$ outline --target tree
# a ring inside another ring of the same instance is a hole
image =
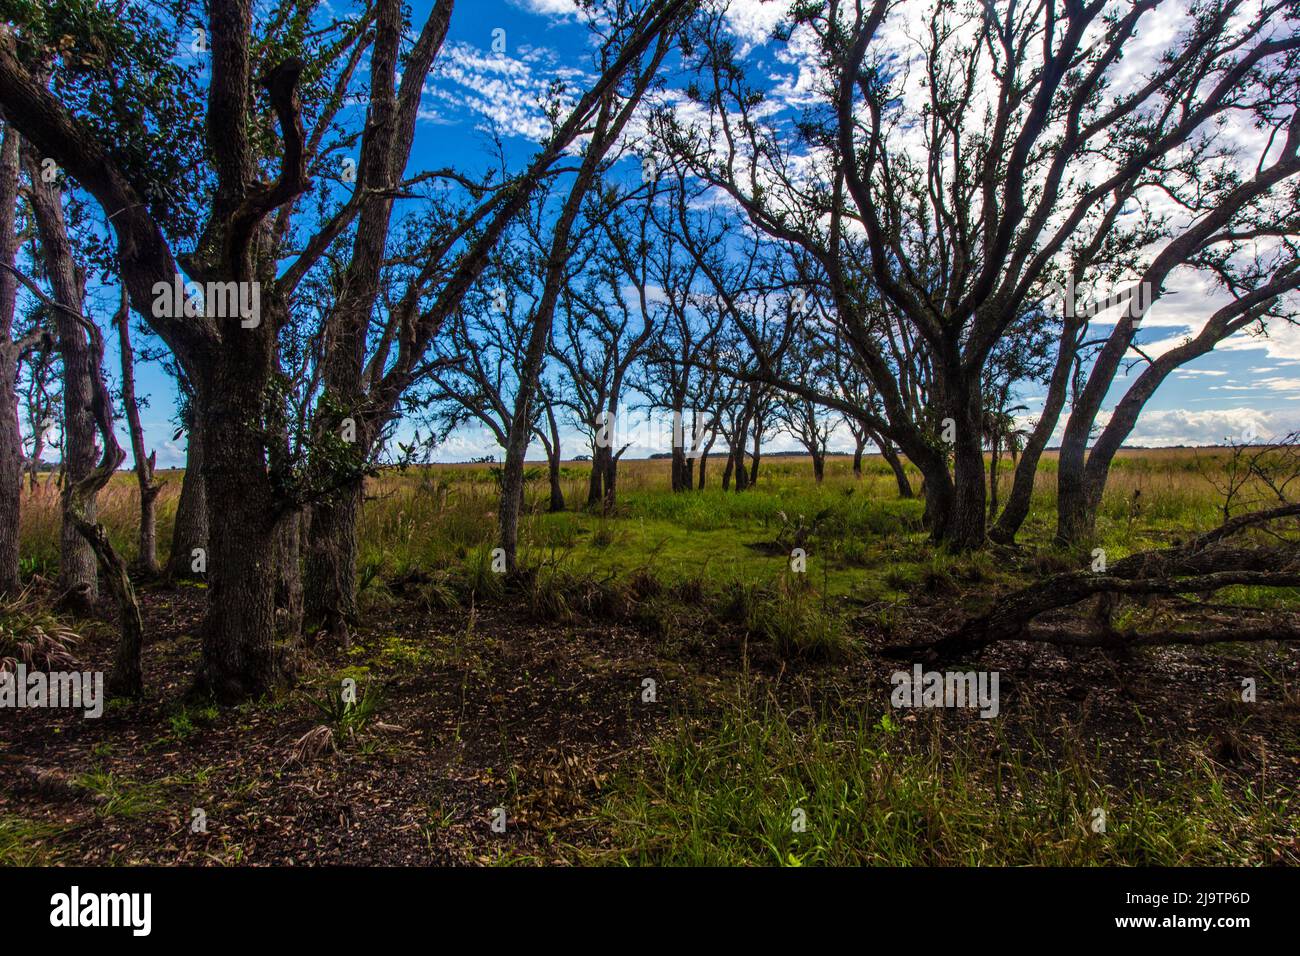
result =
[[[1049,284],[1072,272],[1071,255],[1094,277],[1120,270],[1149,243],[1152,221],[1170,232],[1165,264],[1188,262],[1198,243],[1177,241],[1189,226],[1154,214],[1144,227],[1127,227],[1121,213],[1142,209],[1137,193],[1171,192],[1186,209],[1201,209],[1198,189],[1252,201],[1219,180],[1209,134],[1217,117],[1239,109],[1278,131],[1290,108],[1296,43],[1284,4],[1224,2],[1170,11],[1181,23],[1155,67],[1136,84],[1121,82],[1124,55],[1161,0],[1085,4],[1061,0],[1014,8],[934,0],[912,60],[888,56],[883,43],[889,3],[810,3],[797,6],[782,32],[802,31],[820,46],[820,104],[792,129],[778,127],[760,92],[745,84],[718,19],[699,31],[697,68],[710,123],[666,123],[666,139],[699,176],[727,191],[759,230],[808,254],[831,297],[838,325],[880,395],[884,418],[872,421],[922,469],[933,536],[958,548],[978,547],[984,539],[987,503],[981,436],[984,382],[995,347],[1037,309]],[[927,408],[918,416],[898,387],[900,366],[882,332],[905,327],[930,378]],[[1103,398],[1113,357],[1102,351],[1072,440],[1085,437],[1086,406]],[[1287,169],[1286,157],[1261,177],[1266,181]]]
[[[665,290],[672,318],[665,326],[666,333],[679,339],[679,346],[650,363],[663,365],[675,419],[679,421],[688,396],[693,392],[703,407],[719,406],[711,422],[703,429],[697,415],[693,416],[694,448],[698,450],[703,431],[721,430],[731,449],[723,480],[724,489],[734,474],[736,491],[742,491],[757,481],[762,439],[775,394],[771,381],[792,338],[793,326],[774,320],[772,291],[784,285],[776,260],[765,256],[757,235],[738,235],[733,223],[716,209],[694,210],[691,205],[703,192],[692,188],[678,163],[663,226],[683,250],[688,267],[675,293]],[[691,488],[689,460],[682,446],[684,430],[675,428],[674,443],[674,490]],[[750,467],[745,466],[746,444],[752,435],[753,449]],[[698,334],[692,329],[697,316],[701,323]],[[737,335],[723,333],[727,325]]]
[[[1300,514],[1300,504],[1291,503],[1242,515],[1181,545],[1133,553],[1103,571],[1084,570],[1055,574],[1001,597],[991,611],[971,617],[947,635],[929,644],[888,648],[888,656],[932,663],[969,655],[1002,640],[1022,640],[1074,647],[1101,647],[1116,651],[1163,644],[1204,645],[1223,642],[1300,641],[1300,621],[1247,607],[1226,623],[1219,607],[1189,608],[1202,613],[1194,625],[1154,630],[1118,629],[1113,620],[1118,599],[1126,597],[1150,601],[1152,597],[1192,594],[1211,596],[1226,587],[1292,588],[1300,584],[1297,542],[1277,532],[1277,524]],[[1074,606],[1090,598],[1098,598],[1093,614],[1080,625],[1045,624],[1037,619],[1051,612]],[[1272,531],[1270,543],[1252,546],[1239,540],[1265,528]]]
[[[502,494],[499,512],[500,541],[509,573],[516,571],[519,511],[523,487],[524,459],[531,432],[522,425],[530,420],[531,406],[550,338],[557,302],[567,282],[566,265],[573,251],[574,226],[588,193],[618,154],[617,150],[625,130],[675,42],[674,32],[693,5],[679,2],[649,3],[639,15],[614,23],[611,34],[600,54],[601,74],[617,80],[603,93],[578,167],[552,223],[538,299],[521,372],[503,470]]]
[[[114,433],[112,400],[103,375],[104,339],[95,322],[83,316],[76,316],[87,336],[92,389],[90,410],[97,428],[102,454],[95,468],[81,479],[67,482],[64,491],[64,511],[93,551],[104,576],[105,584],[118,607],[120,626],[119,643],[107,684],[108,692],[116,696],[139,697],[144,692],[141,658],[144,636],[142,616],[125,560],[117,553],[104,526],[91,517],[89,504],[110,480],[125,457]],[[112,321],[121,328],[129,319],[127,296],[123,289],[119,307]]]
[[[697,435],[688,450],[687,431],[695,431],[702,411],[710,414],[717,383],[711,381],[701,387],[701,378],[708,376],[706,366],[713,355],[722,318],[698,293],[699,268],[674,240],[662,250],[656,277],[660,289],[662,314],[654,333],[646,343],[642,360],[633,370],[633,386],[646,400],[648,413],[660,410],[667,412],[672,422],[670,484],[674,492],[690,490],[690,452],[701,446]],[[672,232],[659,225],[662,234],[672,236]],[[711,423],[699,431],[713,431]]]
[[[35,225],[40,247],[37,261],[41,263],[52,292],[50,310],[62,367],[63,477],[66,486],[84,481],[96,465],[96,428],[91,412],[94,373],[88,338],[78,317],[83,313],[86,293],[86,274],[76,260],[65,217],[62,187],[40,156],[27,144],[24,158]],[[61,600],[82,614],[89,614],[99,596],[96,555],[71,514],[66,511],[61,532],[59,587],[63,593]],[[96,501],[92,491],[84,502],[85,521],[95,521]]]
[[[814,478],[818,484],[824,480],[827,448],[835,423],[834,417],[810,398],[806,397],[808,393],[829,389],[832,376],[825,351],[821,345],[807,335],[801,335],[793,340],[789,355],[789,361],[793,369],[789,376],[807,389],[804,393],[790,396],[777,404],[776,416],[787,432],[799,442],[812,459]],[[793,311],[804,301],[800,298],[797,305],[793,300],[788,307]]]
[[[172,580],[194,577],[196,560],[205,555],[208,545],[208,518],[203,471],[203,450],[202,431],[197,426],[193,391],[179,371],[175,377],[180,397],[178,413],[179,427],[174,437],[187,436],[185,468],[174,523],[166,577]]]
[[[117,327],[122,378],[121,396],[124,414],[127,419],[140,502],[139,549],[139,563],[146,576],[156,577],[160,571],[157,553],[156,513],[155,504],[164,484],[155,480],[156,453],[146,453],[144,432],[140,417],[140,406],[136,396],[134,367],[135,358],[131,343],[129,325],[129,310],[120,310],[114,317]]]
[[[406,273],[404,288],[383,314],[369,354],[357,358],[352,349],[365,347],[373,303],[374,271],[382,261],[382,243],[374,238],[360,273],[366,293],[345,313],[336,312],[330,339],[342,345],[347,359],[339,362],[334,388],[324,390],[316,415],[318,436],[337,435],[335,427],[350,418],[355,437],[345,449],[332,440],[317,443],[328,452],[316,455],[311,471],[317,484],[338,486],[337,493],[312,521],[310,553],[320,566],[309,575],[309,610],[333,628],[345,627],[355,602],[355,528],[361,481],[378,450],[379,438],[398,413],[404,395],[427,371],[425,357],[432,341],[480,275],[491,251],[545,182],[565,171],[555,168],[576,141],[604,121],[606,107],[630,69],[693,5],[685,0],[650,0],[644,3],[585,0],[582,6],[599,42],[596,79],[567,111],[553,105],[554,129],[521,172],[494,185],[470,181],[449,171],[434,172],[460,182],[471,196],[468,208],[433,212],[417,268],[397,267]],[[517,436],[522,445],[506,456],[506,481],[521,493],[523,456],[533,432],[529,429]],[[527,369],[530,377],[540,373],[541,352]],[[550,331],[545,309],[545,335],[538,339],[537,348],[543,350]],[[522,396],[530,404],[536,385],[530,381]],[[517,512],[506,509],[503,528],[517,519]],[[520,408],[519,422],[532,421],[530,409]],[[404,162],[406,143],[399,152]]]
[[[370,64],[369,98],[354,191],[337,219],[339,232],[351,217],[356,219],[348,260],[338,278],[334,305],[321,322],[320,393],[313,422],[312,463],[323,485],[337,484],[313,504],[305,566],[304,614],[328,632],[345,636],[355,617],[356,524],[361,501],[364,466],[387,422],[385,415],[360,413],[373,400],[366,386],[366,348],[378,296],[392,218],[412,146],[425,80],[445,39],[453,8],[452,0],[436,0],[405,62],[399,56],[404,27],[404,8],[398,0],[382,0],[377,4],[376,25]],[[344,431],[355,454],[338,456],[337,439]]]
[[[39,157],[50,157],[96,200],[112,227],[116,265],[134,308],[171,349],[194,388],[206,456],[204,474],[209,515],[208,600],[197,685],[222,700],[246,698],[274,689],[286,672],[273,643],[274,568],[273,544],[281,520],[297,503],[268,463],[268,436],[275,434],[274,370],[277,335],[288,307],[287,289],[278,281],[267,217],[307,190],[306,147],[298,89],[306,63],[273,44],[254,44],[252,4],[245,0],[217,0],[209,5],[205,39],[210,48],[204,135],[211,190],[203,190],[206,220],[194,251],[178,259],[167,231],[179,232],[186,218],[168,200],[174,183],[157,177],[179,150],[141,149],[142,132],[179,104],[189,107],[187,77],[169,64],[176,32],[132,7],[142,30],[123,42],[115,11],[98,10],[78,27],[75,49],[62,52],[79,70],[65,72],[63,83],[97,90],[100,96],[54,96],[32,68],[52,51],[62,7],[0,38],[0,105]],[[254,102],[255,48],[276,60],[266,64],[259,81],[281,130],[276,139]],[[159,84],[149,87],[150,101],[127,104],[140,90],[112,79],[143,72]],[[168,294],[183,283],[181,267],[211,293],[202,300]],[[181,140],[194,128],[182,111],[170,133]],[[275,178],[262,179],[261,170],[275,162]],[[96,105],[109,115],[92,115]]]
[[[654,301],[655,292],[664,286],[673,269],[672,245],[655,226],[653,211],[659,189],[658,176],[652,173],[640,187],[626,190],[611,182],[595,193],[584,212],[589,253],[575,258],[586,266],[570,279],[559,304],[561,338],[551,347],[551,354],[563,372],[567,387],[562,400],[572,413],[575,425],[587,431],[592,451],[592,468],[587,505],[610,509],[615,505],[618,462],[628,445],[617,448],[625,390],[632,367],[642,359],[654,334],[661,309]],[[642,169],[654,169],[648,159]]]
[[[492,253],[481,276],[443,326],[416,400],[436,435],[445,435],[467,423],[475,423],[489,432],[504,450],[514,427],[515,397],[518,393],[537,294],[533,279],[537,253],[529,251],[524,227],[518,224]],[[534,435],[540,434],[538,408],[534,409],[534,418],[524,426]]]
[[[823,336],[831,352],[831,367],[838,393],[853,407],[873,410],[872,419],[879,420],[881,416],[879,401],[871,387],[870,380],[854,362],[851,355],[837,336]],[[857,416],[841,412],[845,423],[855,440],[853,468],[856,479],[862,477],[862,454],[868,441],[874,444],[894,474],[900,497],[906,499],[913,498],[913,491],[904,466],[890,442],[871,426],[871,421]]]
[[[90,415],[95,423],[102,454],[95,467],[78,480],[66,479],[63,490],[63,509],[65,521],[73,526],[91,549],[104,575],[106,584],[118,607],[121,625],[119,644],[107,684],[110,694],[137,698],[143,691],[141,656],[144,632],[141,613],[125,560],[118,554],[104,526],[92,517],[91,510],[95,497],[112,478],[126,456],[117,441],[113,424],[113,402],[103,375],[104,338],[95,321],[62,305],[44,294],[34,282],[15,270],[8,271],[53,312],[63,312],[78,324],[86,336],[91,377]],[[111,324],[119,325],[129,320],[129,307],[125,289],[121,289],[119,306]]]
[[[15,318],[18,284],[15,271],[18,244],[17,223],[20,177],[20,136],[12,126],[5,124],[0,151],[0,594],[13,594],[20,589],[19,560],[20,505],[24,464],[17,386],[20,362],[25,353],[45,347],[42,351],[48,353],[49,336],[38,326],[15,338]],[[33,429],[34,442],[40,429]]]

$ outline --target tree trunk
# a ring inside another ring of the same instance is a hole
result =
[[[607,455],[605,465],[604,493],[603,506],[606,513],[612,512],[616,504],[617,473],[619,461],[619,457],[610,451]]]
[[[895,477],[900,497],[909,500],[915,496],[904,466],[892,442],[883,436],[869,431],[869,436],[880,450],[882,457],[890,467]]]
[[[553,513],[563,512],[566,506],[561,483],[561,446],[557,420],[551,404],[548,400],[545,409],[550,440],[546,442],[549,490],[550,494],[549,511]]]
[[[734,450],[728,454],[722,479],[722,491],[729,491],[735,464]]]
[[[745,451],[743,445],[738,445],[734,451],[735,456],[734,461],[735,465],[734,470],[735,492],[740,493],[746,490],[749,485],[749,471],[745,461]]]
[[[303,563],[303,621],[348,645],[351,631],[357,620],[355,573],[358,547],[357,525],[362,505],[363,487],[359,483],[349,485],[319,500],[312,508]],[[282,582],[281,597],[288,598],[292,589],[283,587],[290,582]]]
[[[819,484],[824,481],[825,473],[825,458],[824,453],[818,452],[813,452],[812,457],[815,482]]]
[[[1058,486],[1056,543],[1061,546],[1069,546],[1087,539],[1092,532],[1092,522],[1087,510],[1084,477],[1086,454],[1086,436],[1079,431],[1073,431],[1067,426],[1058,457],[1057,486]]]
[[[548,458],[548,472],[550,491],[550,499],[549,510],[553,513],[563,512],[566,508],[561,481],[561,468],[560,451],[557,444]]]
[[[138,601],[124,561],[113,548],[102,524],[83,527],[83,534],[92,535],[92,548],[99,553],[107,587],[118,606],[121,632],[114,660],[107,682],[107,690],[110,695],[134,698],[142,696],[144,691],[142,661],[144,634],[143,621]]]
[[[1054,540],[1058,546],[1069,547],[1089,541],[1095,533],[1096,512],[1101,500],[1105,484],[1105,472],[1086,467],[1082,460],[1071,456],[1067,459],[1063,448],[1058,470],[1057,528]]]
[[[923,478],[921,491],[925,502],[923,517],[923,524],[929,529],[931,542],[942,543],[949,539],[955,496],[955,491],[951,477],[946,468],[922,467]]]
[[[64,427],[63,469],[65,482],[74,483],[83,480],[95,466],[95,425],[91,411],[92,391],[92,372],[86,336],[76,317],[84,312],[84,276],[77,267],[67,233],[60,188],[56,182],[44,182],[40,158],[28,143],[25,150],[33,212],[56,308],[52,310],[64,372],[63,403]],[[94,550],[65,511],[61,531],[61,559],[59,585],[71,607],[82,613],[88,613],[98,598],[97,563]],[[96,521],[96,503],[94,495],[85,504],[84,519],[92,524]]]
[[[193,571],[194,551],[200,549],[206,553],[208,542],[208,518],[203,471],[203,451],[202,430],[192,403],[185,413],[187,421],[187,447],[185,472],[182,479],[181,492],[175,518],[167,576],[174,580],[202,576]]]
[[[953,485],[954,493],[951,520],[944,540],[949,547],[957,551],[966,551],[983,547],[986,537],[986,499],[984,461],[981,436],[982,400],[978,384],[978,376],[972,376],[972,382],[966,385],[962,401],[951,411],[956,421],[953,452]]]
[[[16,397],[12,388],[0,384],[0,595],[16,593],[20,588],[20,517],[23,458]],[[16,350],[12,343],[6,341],[0,347],[0,373],[3,383],[12,383],[16,376]]]
[[[113,547],[103,525],[78,520],[76,506],[71,504],[71,509],[80,531],[96,553],[104,574],[106,586],[118,606],[121,632],[113,663],[106,685],[109,695],[136,698],[143,694],[142,654],[144,629],[139,605],[125,562]]]
[[[1002,512],[990,533],[991,540],[1001,543],[1011,543],[1022,526],[1030,511],[1036,473],[1042,454],[1056,427],[1066,400],[1073,364],[1073,356],[1077,350],[1075,322],[1068,320],[1058,350],[1058,357],[1039,418],[1028,438],[1013,473],[1012,485]]]
[[[862,463],[865,444],[865,437],[855,436],[855,449],[853,457],[852,467],[854,478],[860,481],[863,477]]]
[[[303,512],[295,512],[284,517],[280,522],[276,537],[276,606],[280,625],[279,632],[296,643],[302,634],[304,618],[304,588],[301,557],[302,525]],[[352,537],[355,542],[355,518],[352,527]]]
[[[240,368],[238,356],[223,357],[208,387],[199,387],[209,539],[208,559],[209,605],[202,631],[202,655],[195,687],[226,703],[255,698],[276,690],[285,680],[284,662],[273,644],[277,579],[275,545],[279,528],[261,431],[246,424],[261,420],[261,404],[266,375]]]
[[[504,553],[507,573],[513,574],[517,571],[518,529],[524,491],[524,458],[527,447],[527,429],[516,415],[516,424],[507,445],[502,478],[502,490],[499,513],[500,545]],[[528,410],[524,403],[525,418]]]
[[[24,459],[16,389],[18,346],[11,340],[17,293],[17,279],[7,270],[15,265],[17,246],[15,227],[18,192],[20,137],[16,130],[6,124],[0,152],[0,595],[16,593],[20,589],[19,560],[20,508]]]
[[[129,310],[124,309],[118,312],[119,351],[122,376],[122,403],[128,424],[140,502],[140,523],[138,541],[138,562],[143,572],[151,578],[158,576],[160,570],[157,556],[156,501],[163,484],[154,481],[156,456],[146,453],[145,439],[135,392],[134,358],[129,329]]]
[[[704,448],[699,460],[696,489],[703,490],[706,486],[706,468],[708,460],[709,452],[712,442]]]
[[[88,367],[92,375],[89,413],[102,443],[102,457],[84,478],[64,485],[63,508],[65,517],[85,539],[105,574],[106,585],[118,606],[121,629],[117,651],[107,684],[110,695],[137,697],[143,693],[142,663],[143,627],[141,612],[125,562],[115,549],[103,525],[87,518],[88,505],[110,480],[125,457],[114,433],[112,403],[103,375],[104,339],[98,328],[88,320],[76,319],[87,336]],[[129,314],[126,290],[121,290],[121,304],[113,321],[125,324]]]
[[[601,444],[594,444],[593,450],[592,463],[587,503],[588,508],[596,508],[603,498],[604,478],[605,473],[604,458],[609,451],[608,446]]]
[[[1057,541],[1062,544],[1075,544],[1093,537],[1097,512],[1101,504],[1112,460],[1136,425],[1142,409],[1166,377],[1186,362],[1207,353],[1228,333],[1228,315],[1220,312],[1212,316],[1196,337],[1163,353],[1139,375],[1112,410],[1110,417],[1084,458],[1076,436],[1083,433],[1082,421],[1075,427],[1073,411],[1067,431],[1072,440],[1069,446],[1069,473],[1061,472],[1067,483],[1063,491],[1065,497],[1058,504]],[[1249,312],[1244,312],[1235,319],[1244,325],[1254,320]],[[1063,442],[1062,458],[1066,458],[1066,448]],[[1095,420],[1095,408],[1090,420]],[[1255,307],[1262,309],[1266,302]]]
[[[995,434],[992,443],[989,471],[989,494],[988,518],[991,523],[997,517],[999,466],[1001,445],[999,437]]]
[[[156,500],[162,485],[148,481],[139,485],[141,499],[140,503],[139,560],[142,571],[151,578],[160,576],[160,567],[157,553]]]
[[[680,492],[687,489],[686,478],[686,460],[683,446],[674,443],[672,450],[672,462],[671,487],[673,492]]]

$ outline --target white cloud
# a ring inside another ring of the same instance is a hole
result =
[[[1260,440],[1280,436],[1300,427],[1300,409],[1283,409],[1263,410],[1245,407],[1197,411],[1182,409],[1144,410],[1126,444],[1152,446],[1221,444],[1229,440],[1241,441],[1251,427]]]
[[[579,12],[575,0],[509,0],[511,5],[528,12],[543,16],[558,17],[571,16]]]
[[[582,75],[578,69],[557,67],[554,52],[542,47],[522,46],[513,55],[485,52],[467,43],[460,42],[447,45],[435,69],[431,92],[437,108],[422,111],[421,118],[433,122],[445,121],[468,112],[482,118],[477,128],[497,131],[505,135],[541,140],[551,132],[545,108],[553,80],[567,81],[570,88],[577,86],[572,81]]]
[[[788,11],[790,6],[789,0],[730,0],[726,8],[726,19],[728,27],[744,45],[738,50],[743,55],[747,54],[751,47],[766,43],[773,31]]]

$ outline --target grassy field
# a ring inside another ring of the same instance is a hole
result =
[[[823,485],[813,483],[808,458],[766,458],[756,490],[740,495],[720,490],[722,461],[710,460],[708,489],[685,495],[670,495],[666,460],[625,461],[619,472],[619,507],[612,517],[585,512],[587,464],[566,463],[563,485],[570,511],[546,514],[547,491],[542,467],[531,467],[521,542],[531,564],[607,568],[623,575],[646,568],[665,580],[703,578],[715,582],[769,580],[785,566],[784,555],[770,555],[755,545],[776,541],[783,526],[822,519],[818,525],[819,553],[811,554],[810,577],[827,576],[831,593],[888,595],[942,556],[927,548],[921,528],[922,502],[898,499],[892,474],[881,459],[867,457],[862,480],[855,480],[848,457],[830,458]],[[487,465],[446,465],[388,473],[370,482],[361,532],[361,580],[378,581],[420,570],[447,568],[473,558],[496,539],[497,484]],[[1097,545],[1116,555],[1167,543],[1172,537],[1210,528],[1221,521],[1221,498],[1207,478],[1222,466],[1225,451],[1172,449],[1122,452],[1115,461],[1099,521]],[[23,561],[27,571],[49,575],[58,571],[58,490],[47,486],[30,498],[22,516]],[[134,558],[138,494],[132,476],[121,474],[100,498],[100,514],[121,553]],[[1054,526],[1055,457],[1049,452],[1040,465],[1031,514],[1019,539],[1030,548],[1046,548]],[[160,550],[165,562],[182,474],[163,471],[166,485],[158,500]],[[1002,498],[1010,486],[1010,463],[1003,462]]]
[[[224,712],[184,697],[203,587],[145,584],[147,701],[114,703],[103,722],[28,713],[0,728],[17,760],[62,774],[75,797],[65,804],[21,786],[0,796],[0,862],[237,862],[867,864],[1144,864],[1300,862],[1293,790],[1300,775],[1300,664],[1295,649],[1273,644],[1109,652],[996,645],[971,665],[1003,674],[1003,713],[989,721],[954,709],[903,713],[890,707],[887,645],[935,637],[1042,572],[1087,566],[1091,554],[1052,551],[1054,461],[1045,459],[1020,547],[953,557],[926,542],[919,502],[900,500],[886,465],[869,457],[861,480],[837,457],[818,486],[806,458],[767,458],[757,487],[739,495],[719,490],[722,462],[710,460],[708,490],[672,495],[666,460],[624,462],[614,514],[584,512],[587,465],[565,465],[566,513],[548,514],[544,471],[537,468],[521,538],[529,576],[508,585],[490,569],[498,488],[487,466],[439,466],[386,473],[368,484],[359,567],[362,619],[352,648],[318,645],[302,650],[299,687],[280,698]],[[1222,451],[1126,451],[1115,463],[1095,541],[1112,559],[1209,529],[1221,521]],[[23,519],[23,560],[37,599],[57,569],[57,493],[47,488],[29,496]],[[122,551],[134,553],[135,484],[124,474],[102,496],[100,514]],[[98,666],[112,658],[110,622],[49,620],[83,635],[76,653]],[[1237,589],[1217,601],[1290,611],[1296,591]],[[168,543],[181,476],[172,472],[160,501],[160,544]],[[364,706],[339,709],[334,688],[349,675],[368,690]],[[202,836],[185,836],[185,813],[202,805],[215,825]],[[1130,620],[1160,620],[1170,609],[1147,602],[1125,610]],[[806,572],[792,571],[788,552],[797,532],[807,552]],[[31,629],[32,610],[8,610],[9,631]],[[350,859],[344,848],[374,838],[373,858]],[[512,823],[500,834],[485,822],[498,806]],[[1257,700],[1241,701],[1241,674],[1257,680]],[[305,753],[303,739],[320,726],[321,752]]]

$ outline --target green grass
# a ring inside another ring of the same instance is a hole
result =
[[[77,667],[76,648],[80,637],[46,606],[41,598],[28,591],[0,599],[0,660],[9,659],[25,663],[30,667],[47,670],[71,669]]]
[[[96,811],[101,816],[137,817],[159,813],[166,807],[167,781],[148,782],[135,781],[101,769],[95,769],[80,776],[76,781],[79,786],[98,797],[100,801]]]
[[[757,485],[741,495],[720,489],[722,462],[708,462],[708,488],[674,495],[667,490],[667,460],[621,462],[617,511],[609,517],[585,511],[588,464],[565,464],[562,483],[569,511],[548,514],[546,481],[529,482],[520,532],[521,557],[526,564],[560,563],[581,574],[596,566],[624,577],[646,570],[668,583],[703,579],[718,588],[749,580],[773,584],[788,570],[788,556],[771,550],[784,525],[824,515],[808,546],[808,574],[828,595],[865,601],[894,600],[949,559],[930,548],[921,525],[922,501],[899,499],[892,474],[880,458],[865,458],[863,479],[854,479],[848,458],[829,458],[825,482],[814,484],[806,458],[764,458]],[[446,572],[443,591],[429,595],[430,606],[447,605],[454,590],[457,601],[498,599],[502,593],[489,569],[497,534],[497,484],[489,465],[432,467],[388,472],[373,480],[359,527],[359,573],[362,604],[379,612],[394,605],[390,583],[409,576]],[[1115,459],[1097,522],[1097,541],[1112,560],[1138,549],[1167,545],[1172,538],[1212,527],[1221,521],[1220,497],[1210,478],[1223,469],[1226,453],[1215,450],[1124,451]],[[23,567],[46,574],[58,566],[58,494],[46,488],[25,501],[22,515]],[[100,495],[100,516],[124,557],[134,559],[138,496],[132,476],[122,474]],[[1040,461],[1030,515],[1017,539],[1031,551],[1049,548],[1054,529],[1056,459],[1050,452]],[[160,546],[167,551],[182,475],[170,471],[158,502]],[[1003,501],[1011,485],[1011,462],[1003,460],[1000,476]],[[990,581],[1007,579],[1007,568],[988,567]],[[913,487],[919,489],[921,476],[911,469]],[[1299,597],[1288,593],[1283,603],[1293,605]]]
[[[1019,756],[990,761],[988,744],[949,729],[941,746],[915,726],[851,711],[797,721],[773,702],[753,703],[744,696],[713,722],[682,720],[653,749],[649,765],[620,776],[602,798],[593,823],[605,831],[609,852],[576,851],[582,862],[697,866],[800,865],[1147,865],[1242,864],[1258,860],[1269,842],[1297,833],[1289,800],[1262,801],[1249,794],[1234,801],[1206,763],[1194,764],[1166,794],[1108,784],[1085,756],[1074,753],[1043,762]],[[1105,832],[1094,832],[1097,809],[1105,813]]]
[[[68,828],[57,824],[34,821],[11,815],[0,815],[0,867],[50,866],[64,860],[74,844],[59,841]]]

